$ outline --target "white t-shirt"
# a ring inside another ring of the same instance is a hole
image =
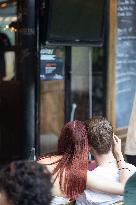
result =
[[[66,204],[70,203],[70,200],[68,198],[59,196],[54,196],[50,204],[51,205],[57,205]]]
[[[76,201],[76,205],[108,205],[118,201],[123,200],[123,196],[111,194],[107,194],[99,191],[91,190],[86,189],[83,194],[79,197],[78,197]],[[94,175],[102,178],[106,180],[113,181],[119,181],[119,171],[117,166],[115,162],[107,164],[106,164],[102,166],[99,166],[92,171],[90,172]],[[127,165],[130,170],[130,175],[131,175],[136,172],[136,167],[133,165],[127,163]]]

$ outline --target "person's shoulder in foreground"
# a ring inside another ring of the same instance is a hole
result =
[[[124,198],[124,204],[127,205],[136,205],[136,171],[128,180],[125,187]]]
[[[52,197],[51,196],[51,189],[52,185],[50,179],[50,175],[47,169],[41,165],[35,162],[27,161],[15,161],[6,166],[1,169],[0,174],[0,205],[29,205],[27,204],[34,205],[49,205],[51,201]]]

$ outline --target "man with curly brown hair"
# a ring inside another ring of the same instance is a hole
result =
[[[15,161],[6,166],[0,170],[0,205],[49,205],[51,201],[52,197],[51,190],[52,185],[50,179],[50,175],[47,169],[43,166],[35,162],[29,161]]]
[[[85,122],[88,135],[88,141],[90,148],[90,153],[94,156],[96,163],[97,167],[92,171],[92,175],[96,176],[96,180],[98,176],[107,181],[110,180],[114,182],[119,180],[119,171],[118,167],[117,162],[112,152],[113,136],[114,135],[116,140],[116,137],[113,132],[113,129],[111,124],[107,119],[103,117],[97,116],[98,117],[93,117]],[[97,191],[91,190],[91,191],[86,189],[83,194],[82,196],[77,199],[76,204],[79,205],[87,204],[87,205],[91,204],[104,205],[108,205],[114,203],[123,199],[122,196],[118,195],[111,194],[107,194]],[[129,170],[127,171],[130,172],[130,176],[136,171],[136,167],[132,165],[128,164],[127,163],[127,168],[125,163],[120,160],[119,162],[121,167]]]

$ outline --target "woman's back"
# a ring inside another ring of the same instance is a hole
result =
[[[66,123],[64,127],[62,128],[58,142],[58,149],[57,154],[50,157],[41,158],[40,163],[47,165],[47,169],[48,168],[52,175],[52,179],[54,186],[53,190],[53,194],[55,197],[55,195],[69,198],[70,200],[74,200],[83,192],[86,187],[87,172],[88,164],[88,142],[86,128],[84,123],[80,121],[76,120],[71,122]]]
[[[52,156],[43,157],[38,160],[38,163],[45,164],[51,174],[52,174],[57,164],[58,164],[58,160],[59,160],[63,157],[60,155],[61,156],[57,155],[54,155]],[[65,195],[60,188],[59,182],[60,178],[61,177],[56,177],[57,175],[57,173],[56,173],[53,175],[52,176],[53,187],[52,192],[53,196],[54,196],[66,197],[66,193]]]

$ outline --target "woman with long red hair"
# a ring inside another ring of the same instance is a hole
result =
[[[86,127],[83,122],[77,120],[70,122],[66,123],[61,132],[60,137],[58,143],[58,152],[50,156],[45,156],[38,159],[38,163],[45,164],[51,173],[52,175],[53,188],[52,193],[54,197],[52,204],[66,204],[71,201],[76,199],[85,189],[86,187],[97,190],[110,193],[117,194],[123,194],[125,184],[128,178],[128,170],[124,169],[120,169],[120,182],[114,182],[106,181],[103,179],[97,177],[97,178],[93,175],[91,175],[91,171],[88,171],[88,158],[89,148]],[[117,137],[114,141],[114,148],[117,161],[124,159],[121,150],[121,145],[120,141]]]

